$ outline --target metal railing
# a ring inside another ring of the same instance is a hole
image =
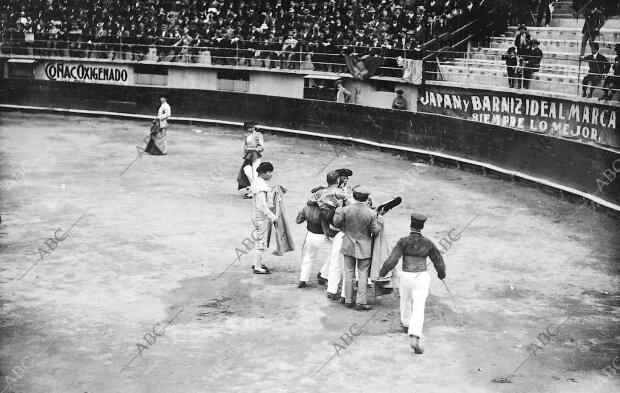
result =
[[[413,56],[414,51],[381,47],[343,46],[335,45],[328,51],[321,51],[321,47],[317,47],[301,42],[294,49],[282,50],[266,48],[259,42],[238,40],[235,46],[179,45],[168,45],[96,42],[45,40],[33,40],[18,42],[4,41],[0,46],[0,53],[16,57],[34,57],[54,59],[104,59],[113,61],[118,60],[133,62],[155,62],[254,67],[274,69],[309,70],[339,73],[348,72],[344,55],[375,55],[382,58],[382,64],[375,76],[402,77],[403,71],[397,62],[398,57],[405,58]],[[282,48],[282,43],[276,44]]]

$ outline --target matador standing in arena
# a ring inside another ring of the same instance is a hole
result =
[[[271,272],[262,262],[264,251],[266,249],[269,236],[268,232],[273,222],[277,220],[277,216],[270,210],[274,203],[274,191],[267,181],[272,177],[274,168],[270,162],[264,162],[257,166],[257,176],[252,183],[250,187],[250,192],[252,195],[253,202],[252,219],[257,235],[254,258],[254,263],[252,267],[254,274],[270,274]]]
[[[249,187],[257,176],[257,169],[261,162],[260,159],[264,150],[264,139],[262,134],[256,128],[256,123],[252,122],[245,122],[244,125],[245,130],[250,132],[245,139],[243,158],[243,162],[237,177],[238,189],[247,188],[248,192],[244,197],[246,200],[252,198],[251,192]]]
[[[167,101],[167,97],[163,95],[160,98],[161,104],[158,111],[159,129],[155,139],[155,143],[163,155],[167,154],[166,147],[166,134],[168,126],[168,119],[171,115],[171,108]]]

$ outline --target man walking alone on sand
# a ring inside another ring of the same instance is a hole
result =
[[[399,240],[393,249],[390,256],[384,263],[379,275],[383,277],[396,266],[401,256],[403,257],[402,272],[400,276],[400,300],[401,322],[411,339],[410,345],[416,354],[423,354],[423,349],[419,342],[422,332],[424,317],[425,302],[429,291],[430,275],[427,271],[426,258],[430,257],[441,280],[445,279],[445,264],[440,252],[432,241],[420,234],[428,217],[418,214],[412,214],[410,227],[411,231],[410,235]]]

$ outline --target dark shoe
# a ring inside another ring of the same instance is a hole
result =
[[[298,285],[298,288],[305,288],[307,286],[305,281],[300,281]]]
[[[327,298],[331,300],[338,300],[338,295],[336,294],[334,294],[327,292]]]
[[[340,297],[340,303],[345,304],[346,302],[345,298],[344,297]]]
[[[262,269],[263,269],[269,273],[267,274],[271,274],[271,272],[269,268],[263,264],[261,264]]]
[[[590,92],[587,96],[587,98],[592,98],[592,92]]]
[[[272,274],[267,270],[258,270],[253,267],[253,269],[252,269],[254,274]]]
[[[345,303],[345,306],[348,308],[353,308],[354,306],[354,304],[352,303]]]
[[[247,194],[243,196],[243,199],[252,199],[252,196]]]
[[[424,351],[419,342],[419,337],[417,336],[412,335],[410,336],[411,338],[410,345],[416,354],[422,354],[425,352]]]
[[[582,94],[582,98],[585,98],[586,96],[586,92],[583,92]]]
[[[372,306],[371,306],[367,304],[358,304],[356,307],[357,310],[365,311],[372,310]]]
[[[317,276],[317,280],[319,285],[326,285],[328,281],[328,280],[322,277],[320,273],[318,273]]]

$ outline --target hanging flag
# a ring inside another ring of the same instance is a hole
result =
[[[412,84],[417,85],[423,85],[423,60],[403,59],[403,79]]]
[[[366,80],[373,76],[382,63],[383,58],[375,56],[368,56],[344,55],[346,63],[350,73],[352,74],[355,79]]]

